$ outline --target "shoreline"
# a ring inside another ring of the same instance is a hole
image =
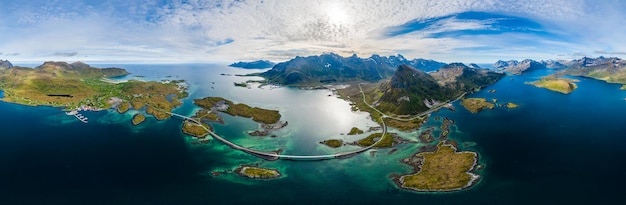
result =
[[[411,175],[419,174],[422,170],[422,166],[425,160],[422,155],[420,163],[416,168],[415,166],[400,160],[400,163],[409,165],[409,166],[413,167],[414,172],[409,174],[399,174],[396,176],[391,176],[391,180],[396,184],[397,188],[402,190],[406,190],[414,192],[444,193],[462,191],[472,188],[475,185],[480,181],[481,176],[475,173],[478,166],[479,157],[477,152],[465,151],[457,152],[458,149],[454,146],[450,144],[443,144],[443,146],[449,146],[453,148],[455,153],[471,153],[474,157],[474,161],[470,169],[464,173],[470,175],[470,180],[463,187],[445,190],[439,190],[421,189],[410,187],[404,186],[404,177]],[[413,155],[412,157],[418,154],[423,153],[433,153],[438,150],[434,151],[426,152],[420,152]]]

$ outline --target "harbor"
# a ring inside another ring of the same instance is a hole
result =
[[[79,113],[79,111],[96,111],[98,110],[90,106],[82,106],[74,110],[67,112],[66,111],[66,115],[71,115],[75,117],[80,121],[84,123],[88,123],[88,118]]]

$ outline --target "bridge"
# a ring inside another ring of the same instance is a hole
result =
[[[234,149],[239,150],[264,159],[269,160],[276,160],[280,159],[287,160],[309,161],[318,160],[324,160],[338,158],[348,158],[356,155],[366,151],[376,146],[382,139],[382,137],[376,142],[369,146],[359,149],[352,151],[333,154],[323,155],[289,155],[279,154],[275,152],[268,152],[255,150],[240,146],[218,135],[206,127],[202,125],[202,123],[195,119],[182,115],[155,108],[162,112],[167,113],[173,116],[179,117],[192,122],[206,130],[213,138],[229,146]],[[383,137],[386,133],[387,129],[383,121]]]
[[[389,118],[398,120],[407,121],[426,115],[440,108],[444,105],[461,99],[465,94],[465,93],[455,100],[446,102],[432,108],[411,118],[400,118],[389,116],[380,111],[373,106],[367,103],[364,93],[359,83],[359,88],[362,95],[364,103],[375,111],[381,114],[380,121],[382,124],[382,134],[379,140],[369,146],[359,149],[351,151],[324,155],[290,155],[280,154],[276,152],[271,152],[255,150],[238,145],[218,135],[206,127],[199,121],[195,119],[182,115],[163,110],[153,106],[157,110],[192,122],[196,125],[201,127],[205,130],[215,139],[233,148],[263,159],[272,161],[281,159],[282,160],[309,161],[335,159],[343,159],[351,157],[367,151],[373,148],[382,141],[383,137],[387,134],[387,127],[384,121],[385,118]]]

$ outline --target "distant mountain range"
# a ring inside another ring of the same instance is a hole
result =
[[[626,84],[626,61],[619,58],[613,57],[606,58],[602,56],[596,58],[589,58],[585,57],[581,59],[573,60],[568,63],[568,68],[562,71],[561,74],[567,75],[578,76],[583,76],[605,81],[611,83],[615,83]]]
[[[408,60],[401,55],[387,57],[378,55],[373,55],[368,58],[360,58],[355,55],[348,57],[343,57],[333,53],[328,53],[317,56],[297,57],[291,60],[275,65],[272,69],[261,74],[264,77],[271,81],[286,85],[311,85],[338,82],[358,81],[356,80],[375,82],[390,77],[394,72],[397,67],[404,64],[413,66],[425,71],[434,71],[445,65],[445,63],[424,59],[418,59]]]
[[[515,74],[520,74],[534,70],[547,68],[556,69],[561,69],[560,74],[575,76],[584,76],[612,83],[617,83],[626,84],[626,61],[615,57],[605,57],[601,56],[597,58],[584,57],[580,59],[568,60],[548,60],[536,61],[527,59],[520,62],[515,60],[505,61],[497,61],[493,66],[494,69]]]
[[[261,69],[270,68],[274,66],[276,64],[267,60],[256,60],[258,61],[247,62],[239,61],[241,62],[233,63],[228,66],[235,67],[250,69]]]

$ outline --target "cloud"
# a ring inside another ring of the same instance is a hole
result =
[[[346,56],[355,53],[366,56],[375,53],[386,55],[401,53],[409,58],[420,57],[446,61],[490,62],[502,58],[552,58],[564,53],[612,51],[626,47],[626,43],[614,39],[626,39],[626,28],[619,26],[625,18],[626,3],[618,0],[557,0],[551,1],[515,0],[404,0],[400,1],[352,0],[275,0],[253,1],[227,0],[195,0],[181,1],[143,0],[139,1],[109,0],[98,1],[78,0],[57,1],[37,0],[28,1],[6,0],[0,8],[0,13],[7,14],[0,18],[0,34],[3,38],[0,50],[19,52],[22,60],[49,60],[51,53],[66,54],[76,52],[74,56],[54,55],[84,61],[96,60],[103,61],[199,61],[253,59],[285,60],[300,55],[316,55],[326,52],[336,52]]]
[[[78,55],[78,52],[56,52],[51,55],[55,56],[70,57]]]
[[[618,51],[612,51],[612,52],[601,50],[595,50],[594,52],[598,54],[616,55],[626,55],[626,52]]]

